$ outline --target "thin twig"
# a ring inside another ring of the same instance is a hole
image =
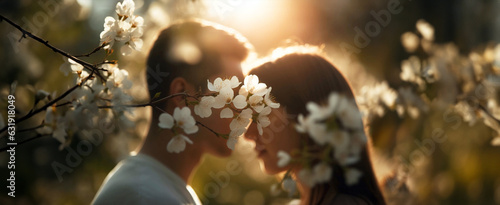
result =
[[[497,122],[499,124],[500,124],[500,120],[498,119],[485,108],[487,107],[485,107],[479,103],[478,102],[479,107],[491,118]]]
[[[33,111],[18,119],[16,119],[16,123],[19,123],[27,119],[28,119],[36,114],[45,110],[49,107],[56,103],[60,100],[62,99],[78,88],[82,84],[83,84],[89,79],[92,77],[93,77],[94,71],[92,71],[92,73],[86,78],[82,80],[82,83],[76,85],[67,90],[67,91],[58,97],[51,101],[46,104],[40,108],[37,109]],[[0,131],[0,133],[2,133],[7,130],[8,126],[4,126]],[[4,137],[3,135],[0,139]]]
[[[60,49],[53,46],[47,41],[31,33],[24,29],[19,25],[7,18],[2,15],[0,15],[0,21],[4,20],[11,25],[17,29],[22,32],[22,36],[19,40],[19,41],[27,36],[41,43],[55,52],[60,54],[80,64],[90,71],[93,71],[98,69],[93,65],[89,63],[79,59]],[[97,76],[104,80],[104,77],[98,72],[96,72]]]
[[[39,128],[40,128],[44,127],[44,123],[41,124],[35,127],[23,129],[22,130],[18,130],[17,133],[27,132],[29,131],[33,131]]]
[[[100,46],[96,48],[92,51],[90,53],[79,55],[75,55],[75,57],[89,57],[93,54],[97,52],[102,49],[102,48],[106,46],[106,44],[104,44],[100,45]]]
[[[28,142],[35,139],[45,136],[49,136],[50,135],[46,135],[39,134],[35,135],[34,137],[32,137],[20,142],[18,142],[16,146],[18,146]],[[9,149],[10,147],[11,146],[8,146],[4,147],[0,149],[0,153],[5,151]]]
[[[222,137],[226,139],[228,139],[222,135],[223,134],[218,133],[212,129],[202,123],[198,121],[196,121],[197,126],[198,125],[202,125],[200,126],[204,127],[213,133],[218,137]]]
[[[147,103],[132,105],[114,105],[98,106],[98,108],[103,109],[113,108],[117,106],[134,107],[143,107],[150,106],[163,101],[179,96],[191,97],[194,98],[194,96],[192,96],[184,92],[180,93],[178,93],[167,96],[157,100],[151,101]]]

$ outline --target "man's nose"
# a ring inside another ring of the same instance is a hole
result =
[[[249,140],[256,141],[257,141],[258,137],[258,131],[256,123],[254,123],[252,122],[249,126],[246,133],[244,135],[245,138]]]

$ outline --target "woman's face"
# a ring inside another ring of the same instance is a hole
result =
[[[255,142],[255,149],[258,155],[258,158],[262,160],[263,169],[269,174],[276,174],[280,172],[288,170],[291,166],[281,167],[277,166],[278,159],[277,154],[280,150],[284,151],[290,154],[294,150],[298,150],[300,147],[300,136],[294,128],[293,120],[297,116],[288,115],[285,108],[274,109],[269,116],[271,123],[269,126],[263,129],[263,135],[259,137],[259,134],[256,122],[253,121],[244,137]]]

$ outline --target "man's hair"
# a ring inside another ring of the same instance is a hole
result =
[[[161,31],[152,48],[147,59],[147,81],[150,98],[154,98],[157,93],[161,93],[160,96],[168,96],[170,87],[172,80],[178,77],[182,77],[194,85],[202,90],[206,90],[208,76],[222,72],[222,60],[226,57],[233,57],[241,61],[245,60],[250,50],[251,46],[243,36],[232,29],[206,21],[192,19],[173,24]]]

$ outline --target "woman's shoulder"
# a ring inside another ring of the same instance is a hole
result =
[[[372,205],[369,201],[365,200],[362,198],[355,196],[341,193],[337,195],[336,196],[333,201],[333,204],[344,204],[348,205],[352,204],[359,205]]]

